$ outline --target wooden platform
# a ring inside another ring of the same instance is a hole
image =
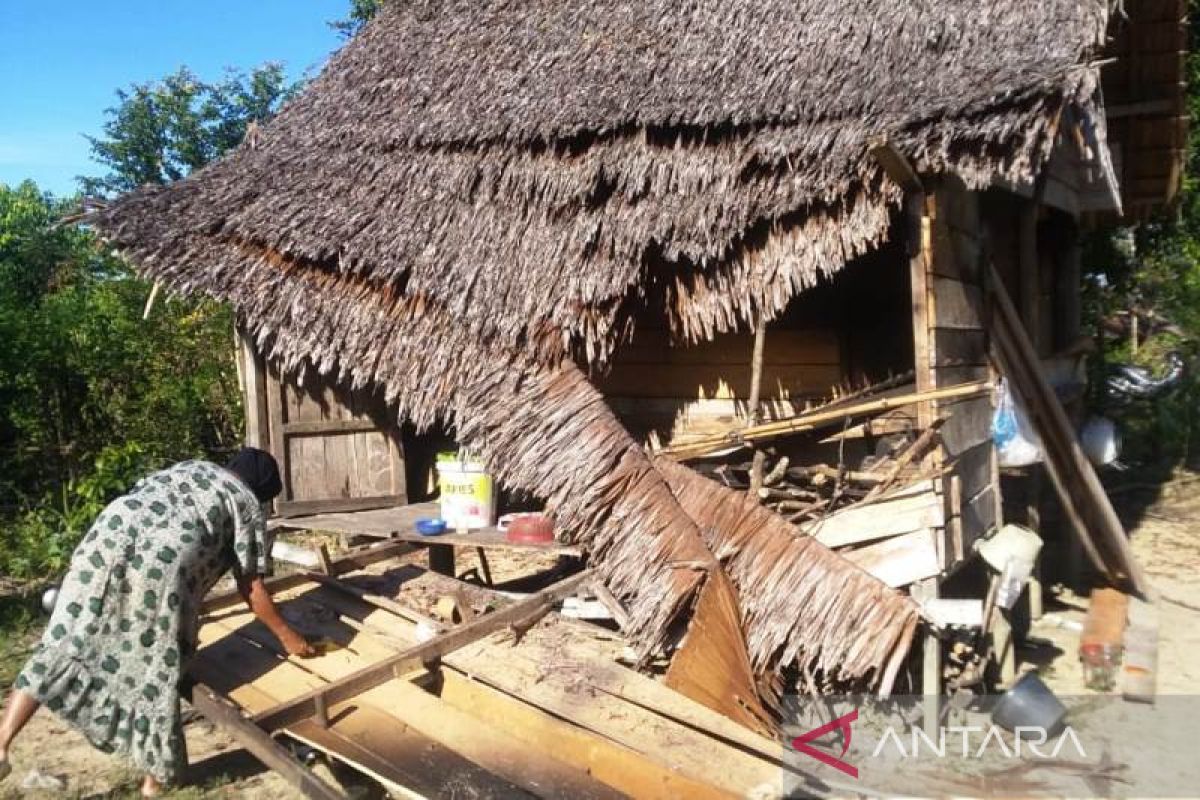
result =
[[[276,733],[300,740],[377,779],[396,796],[689,797],[742,797],[759,787],[782,784],[782,745],[764,739],[617,662],[624,640],[607,630],[550,614],[516,642],[507,628],[446,654],[433,669],[400,674],[348,700],[328,705],[327,726],[312,717]],[[514,601],[407,563],[382,562],[339,578],[374,596],[386,596],[412,613],[404,615],[359,600],[351,594],[312,582],[298,582],[277,593],[283,615],[306,635],[336,642],[338,648],[304,661],[286,656],[273,636],[242,607],[223,606],[204,619],[200,633],[201,647],[190,674],[236,704],[251,718],[382,661],[419,642],[418,621],[429,615],[438,598],[458,593],[480,614]],[[812,783],[813,793],[823,794],[821,783]]]
[[[284,518],[271,521],[272,527],[279,529],[320,530],[351,536],[395,539],[428,546],[442,545],[494,549],[528,550],[575,556],[581,555],[581,547],[557,543],[542,544],[510,542],[501,531],[493,527],[476,530],[463,534],[449,532],[435,536],[427,536],[417,533],[415,525],[418,519],[439,517],[439,503],[430,502],[370,510],[322,514],[306,517]]]

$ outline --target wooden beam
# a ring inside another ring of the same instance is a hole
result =
[[[1105,117],[1110,120],[1135,116],[1160,115],[1175,115],[1181,103],[1174,99],[1160,99],[1106,106]]]
[[[573,593],[595,577],[590,570],[585,570],[525,599],[497,611],[481,616],[474,622],[462,625],[426,642],[417,645],[306,694],[283,703],[256,716],[255,721],[266,730],[276,730],[316,715],[321,701],[328,707],[347,700],[385,682],[436,662],[446,654],[500,630],[510,624],[527,621],[540,612],[548,612],[554,604]]]
[[[280,516],[289,517],[306,516],[327,513],[369,510],[403,505],[406,500],[406,495],[381,495],[383,496],[348,498],[334,498],[297,501],[293,500],[277,501],[277,511]]]
[[[825,410],[806,413],[787,419],[749,427],[723,435],[699,439],[686,445],[664,448],[658,454],[679,459],[700,457],[713,450],[741,445],[747,442],[814,430],[849,418],[877,413],[921,402],[934,400],[972,397],[990,392],[993,387],[989,381],[984,380],[960,384],[924,392],[908,393]]]
[[[933,529],[925,528],[856,549],[839,552],[842,556],[892,588],[907,586],[926,579],[934,579],[940,571],[936,535]]]
[[[265,732],[244,717],[237,706],[203,684],[195,684],[191,694],[191,704],[207,719],[230,733],[238,743],[266,766],[279,774],[304,796],[316,800],[345,800],[345,795],[322,781]]]
[[[377,423],[368,419],[328,419],[324,420],[302,421],[283,423],[284,434],[289,437],[338,433],[371,432],[377,431],[379,427]]]
[[[880,165],[891,180],[903,188],[907,192],[915,194],[924,194],[924,187],[919,177],[906,157],[894,148],[884,135],[872,137],[868,144],[870,153]]]
[[[359,570],[378,562],[413,552],[417,549],[414,545],[404,542],[383,542],[355,549],[330,564],[331,575],[338,575]],[[241,604],[243,599],[236,589],[211,596],[201,606],[201,615],[211,614],[226,608]],[[266,579],[265,584],[267,589],[273,593],[302,586],[312,580],[306,573],[294,574]]]
[[[1135,592],[1144,596],[1148,587],[1131,549],[1123,527],[1092,466],[1084,454],[1061,404],[1042,372],[1037,355],[1021,324],[1019,316],[993,265],[989,265],[989,281],[996,303],[994,331],[999,360],[1015,391],[1021,395],[1043,444],[1046,466],[1068,519],[1072,521],[1080,540],[1098,566],[1116,581],[1124,582]],[[1099,553],[1097,543],[1102,543],[1104,554]]]
[[[336,578],[331,574],[310,573],[306,573],[306,577],[325,586],[354,597],[368,604],[391,613],[413,623],[424,623],[430,626],[435,630],[439,630],[444,627],[434,619],[402,604],[391,598],[380,595]]]

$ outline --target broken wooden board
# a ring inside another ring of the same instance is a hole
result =
[[[363,746],[364,736],[345,722],[368,706],[372,730],[381,727],[384,713],[411,732],[441,744],[523,790],[540,796],[607,797],[614,791],[637,797],[742,797],[754,787],[779,778],[781,765],[760,753],[783,749],[655,682],[614,662],[623,645],[611,634],[554,615],[534,628],[514,647],[505,631],[446,655],[439,672],[422,673],[424,690],[394,678],[345,702],[328,706],[330,728]],[[385,640],[416,641],[416,624],[337,590],[311,585],[294,588],[277,599],[289,620],[303,612],[304,632],[337,641],[342,647],[312,659],[286,658],[269,632],[246,611],[225,612],[203,625],[195,669],[251,713],[265,711],[395,654]],[[350,764],[357,758],[333,737],[318,737],[306,723],[296,723],[298,733]],[[430,595],[445,594],[464,584],[424,572],[419,580]],[[388,761],[377,745],[366,748],[376,755],[365,768],[377,771]],[[375,592],[379,585],[366,575],[343,577]],[[501,596],[472,587],[472,595],[492,595],[497,606],[505,603]],[[696,728],[701,721],[714,733]],[[320,607],[326,614],[309,614]]]
[[[919,482],[869,503],[852,505],[831,514],[803,530],[827,546],[837,548],[848,545],[864,543],[921,530],[944,527],[945,521],[944,501],[932,479]]]
[[[507,626],[518,624],[529,617],[547,613],[553,604],[561,600],[592,579],[591,573],[586,571],[560,581],[548,588],[499,610],[447,631],[430,640],[414,644],[407,650],[389,655],[350,674],[345,675],[298,698],[294,698],[259,716],[256,722],[268,729],[285,727],[295,721],[322,714],[327,706],[348,700],[402,673],[418,670],[466,644],[489,635]]]
[[[683,644],[673,657],[665,678],[667,686],[760,734],[770,736],[773,726],[769,714],[759,701],[752,670],[745,647],[736,591],[723,570],[717,569],[709,572],[694,609]]]
[[[861,548],[838,552],[845,558],[892,588],[903,587],[941,573],[936,534],[933,529],[923,529],[884,540]]]

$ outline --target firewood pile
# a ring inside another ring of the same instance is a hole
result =
[[[794,463],[799,458],[768,447],[758,451],[764,455],[760,476],[755,475],[755,459],[721,463],[703,459],[692,461],[692,468],[734,490],[744,491],[795,527],[797,532],[811,536],[893,587],[902,587],[938,572],[936,531],[945,525],[945,506],[940,478],[943,466],[926,458],[939,445],[941,420],[919,434],[909,429],[881,437],[873,453],[848,462],[843,446],[838,446],[836,463]],[[836,412],[831,408],[821,414],[835,420]]]

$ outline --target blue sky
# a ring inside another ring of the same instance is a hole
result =
[[[62,195],[74,192],[76,175],[102,173],[91,160],[85,134],[100,134],[105,110],[115,104],[115,89],[161,77],[185,65],[203,79],[219,79],[226,67],[248,69],[266,61],[284,61],[292,78],[320,67],[340,42],[326,22],[345,16],[349,2],[344,0],[0,0],[0,183],[14,184],[31,177],[43,188]]]

